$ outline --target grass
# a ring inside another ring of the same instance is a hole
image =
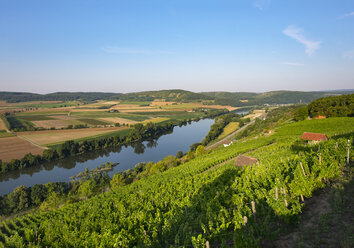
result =
[[[6,132],[6,130],[0,130],[0,138],[10,137],[14,136],[12,133]]]
[[[307,120],[299,122],[286,124],[279,129],[276,130],[275,137],[282,137],[280,136],[288,137],[289,135],[298,137],[302,135],[304,131],[305,132],[312,132],[323,133],[330,137],[344,133],[348,132],[348,130],[354,131],[354,118],[350,117],[336,117],[338,118],[333,118],[314,120]]]
[[[35,112],[30,112],[16,113],[16,116],[20,117],[20,116],[37,115],[51,115],[49,116],[58,115],[68,115],[69,111],[33,111]]]
[[[82,119],[78,119],[78,121],[83,122],[85,124],[97,126],[98,125],[107,125],[108,123],[104,121],[100,120],[92,119],[88,119],[84,118]]]
[[[30,115],[28,116],[22,116],[18,117],[18,119],[28,121],[37,121],[48,120],[52,120],[54,119],[48,116],[42,115]]]

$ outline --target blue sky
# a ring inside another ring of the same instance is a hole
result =
[[[59,91],[88,91],[121,92],[179,88],[195,91],[249,91],[260,92],[274,90],[321,90],[354,88],[354,0],[232,0],[94,0],[0,0],[0,91],[21,91],[45,93]]]

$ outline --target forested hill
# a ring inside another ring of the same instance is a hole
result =
[[[303,112],[305,116],[316,117],[320,116],[333,117],[354,117],[354,93],[349,95],[344,95],[331,97],[321,98],[311,102],[308,106],[301,109],[297,112]]]
[[[338,91],[316,91],[312,92],[292,91],[274,91],[262,93],[258,93],[236,92],[233,93],[229,92],[204,92],[202,93],[215,99],[215,104],[238,106],[262,105],[267,104],[283,104],[308,103],[319,98],[330,96],[353,93],[354,90],[340,90]]]
[[[192,101],[213,100],[213,98],[206,95],[183,90],[162,90],[158,91],[151,91],[131,93],[113,93],[91,92],[59,92],[47,94],[26,93],[18,92],[0,92],[0,100],[11,102],[39,101],[65,101],[80,100],[84,101],[107,100],[118,100],[141,101],[152,101],[156,99],[164,99],[167,101]]]
[[[0,101],[14,102],[37,101],[65,101],[80,100],[84,101],[107,100],[149,101],[152,101],[156,99],[164,99],[167,101],[185,102],[198,101],[203,101],[204,103],[225,105],[238,106],[248,106],[270,104],[308,103],[316,99],[328,96],[333,96],[337,95],[353,93],[354,90],[311,92],[289,91],[274,91],[262,93],[240,92],[209,92],[197,93],[189,91],[177,89],[172,90],[168,90],[150,91],[130,93],[114,93],[92,92],[60,92],[45,94],[14,92],[0,92]]]
[[[115,99],[119,98],[123,94],[115,93],[89,92],[60,92],[45,94],[28,93],[20,92],[0,92],[0,100],[10,102],[16,102],[39,101],[69,101],[78,100],[89,101]]]

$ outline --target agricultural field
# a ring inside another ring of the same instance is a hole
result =
[[[163,118],[163,121],[169,120],[180,120],[199,117],[203,117],[203,113],[193,111],[193,109],[200,108],[206,108],[221,109],[226,108],[230,110],[237,109],[233,107],[217,105],[204,105],[200,103],[184,103],[168,102],[160,100],[151,102],[143,101],[144,102],[124,101],[98,101],[86,104],[77,101],[69,102],[49,102],[45,103],[37,102],[13,103],[2,103],[2,106],[20,107],[39,106],[43,106],[38,108],[21,109],[7,117],[11,127],[17,131],[44,129],[64,129],[70,127],[80,126],[93,127],[108,127],[113,126],[118,123],[120,124],[131,125],[141,122],[146,123],[150,121],[156,122],[159,118]],[[56,107],[49,108],[52,105]]]
[[[40,154],[43,150],[32,144],[45,147],[51,147],[56,146],[68,140],[87,140],[124,134],[125,136],[129,130],[129,126],[139,123],[145,124],[149,122],[157,123],[169,121],[185,120],[204,117],[204,113],[192,110],[198,108],[213,108],[215,109],[230,108],[229,106],[211,105],[204,105],[200,103],[178,103],[161,99],[157,101],[121,101],[105,100],[93,101],[86,103],[79,101],[70,101],[66,102],[58,101],[41,101],[13,103],[0,102],[0,110],[7,114],[5,120],[9,123],[10,129],[19,137],[10,137],[14,134],[0,131],[0,136],[3,145],[9,142],[11,149],[16,152],[8,153],[4,146],[0,151],[4,160],[11,158],[19,158],[29,152],[36,154]],[[5,130],[4,122],[0,122],[0,130]],[[7,140],[3,140],[9,137],[13,139]]]
[[[1,138],[0,145],[0,160],[7,162],[11,161],[13,159],[19,159],[23,158],[25,154],[30,153],[34,155],[40,155],[43,153],[44,149],[38,147],[25,140],[18,137],[4,137],[6,138]]]
[[[22,132],[18,132],[17,135],[21,136],[39,145],[44,146],[60,143],[69,140],[76,140],[84,138],[93,137],[91,136],[98,137],[104,134],[108,134],[114,132],[126,129],[129,127],[109,127],[107,128],[96,128],[76,129],[56,130],[34,131]]]

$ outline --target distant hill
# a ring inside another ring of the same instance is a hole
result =
[[[308,103],[316,99],[329,96],[354,93],[354,90],[319,91],[313,92],[289,91],[274,91],[262,93],[242,92],[203,92],[199,93],[178,89],[171,90],[150,91],[131,93],[113,93],[91,92],[59,92],[47,94],[26,93],[18,92],[0,92],[0,100],[10,102],[41,101],[49,100],[52,101],[65,101],[80,100],[84,101],[107,100],[114,100],[145,101],[151,101],[157,99],[164,99],[167,101],[186,102],[195,101],[209,101],[214,104],[237,106],[246,106],[270,104],[279,104]]]
[[[167,101],[190,101],[209,100],[213,100],[214,98],[206,95],[204,94],[196,93],[184,90],[176,89],[172,89],[174,90],[169,90],[149,91],[133,93],[129,93],[122,95],[120,99],[125,100],[136,100],[151,101],[157,99],[164,99]]]
[[[110,99],[117,99],[123,94],[112,93],[90,92],[59,92],[47,94],[26,93],[18,92],[0,92],[0,100],[14,103],[15,102],[38,101],[70,101],[77,100],[90,101]]]
[[[151,101],[157,99],[165,99],[168,101],[191,101],[212,100],[213,98],[206,95],[183,90],[162,90],[158,91],[151,91],[132,93],[112,93],[90,92],[59,92],[47,94],[26,93],[18,92],[0,92],[0,100],[11,102],[39,101],[65,101],[80,100],[84,101],[107,100],[116,100],[145,101]]]
[[[257,93],[237,92],[233,93],[229,92],[202,92],[202,94],[209,96],[214,98],[216,104],[236,106],[262,105],[267,104],[285,104],[304,103],[308,103],[316,99],[329,96],[333,96],[343,94],[347,94],[354,91],[354,90],[341,90],[337,91],[316,91],[312,92],[290,91],[274,91],[262,93]]]

